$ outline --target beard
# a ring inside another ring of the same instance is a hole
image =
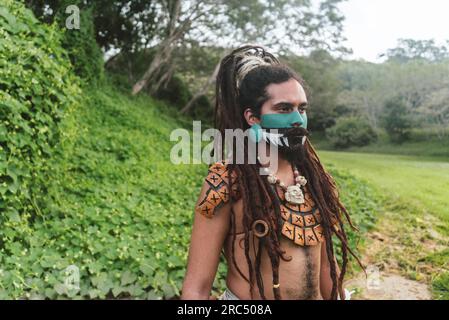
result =
[[[297,162],[302,163],[305,157],[305,140],[310,134],[308,130],[302,127],[295,127],[293,128],[277,129],[278,133],[282,134],[286,138],[288,142],[288,146],[282,145],[278,145],[278,150],[281,156],[288,160],[290,162]]]

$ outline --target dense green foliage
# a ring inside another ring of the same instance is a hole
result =
[[[447,137],[447,129],[449,122],[449,107],[447,103],[449,96],[449,60],[438,61],[412,60],[405,62],[398,62],[394,60],[378,64],[361,61],[340,61],[337,74],[340,85],[340,91],[338,95],[337,117],[357,116],[365,118],[376,131],[382,132],[386,129],[391,133],[396,125],[388,122],[396,121],[405,128],[399,130],[405,133],[405,138],[411,121],[414,129],[419,129],[426,133],[427,138],[437,138],[441,140]],[[385,121],[385,116],[391,118]],[[396,107],[401,109],[396,112]]]
[[[375,131],[365,119],[357,117],[349,117],[347,118],[340,118],[334,126],[326,130],[326,136],[336,148],[346,148],[352,146],[362,146],[367,145],[377,140],[377,135]]]
[[[103,54],[95,40],[97,33],[94,20],[95,8],[101,8],[102,3],[97,3],[95,7],[83,0],[51,0],[49,1],[43,0],[31,1],[25,1],[28,8],[33,11],[38,19],[47,23],[56,24],[59,26],[58,30],[61,35],[62,46],[67,53],[76,74],[81,77],[91,85],[99,83],[104,80],[103,61]]]
[[[42,25],[36,20],[31,12],[15,1],[5,0],[0,7],[0,210],[0,250],[5,254],[12,254],[11,242],[22,240],[27,236],[28,222],[36,214],[35,195],[41,192],[42,186],[36,183],[36,178],[49,168],[47,160],[51,155],[53,147],[65,133],[60,131],[59,124],[66,115],[70,115],[76,106],[76,100],[80,94],[77,84],[77,80],[72,74],[70,64],[61,47],[61,39],[57,27]]]
[[[2,264],[6,274],[2,279],[8,295],[19,296],[26,292],[32,296],[52,298],[59,296],[93,298],[116,297],[123,295],[143,298],[170,297],[178,293],[186,261],[186,246],[188,242],[195,190],[200,186],[203,168],[196,166],[174,167],[169,160],[171,144],[167,142],[170,131],[180,125],[163,114],[164,107],[144,99],[132,100],[115,93],[113,89],[99,92],[86,92],[88,96],[70,124],[76,127],[77,134],[74,140],[66,141],[51,162],[53,170],[45,179],[49,181],[47,194],[39,204],[44,215],[34,223],[32,232],[28,235],[28,248],[16,242],[11,256],[5,258]],[[76,265],[80,270],[80,291],[65,291],[63,285],[64,269],[70,265]],[[20,284],[19,278],[24,278],[25,282]],[[20,287],[14,287],[13,283],[19,283]]]
[[[95,41],[95,35],[94,26],[92,22],[92,10],[82,8],[80,11],[80,29],[73,29],[61,28],[61,30],[65,30],[62,45],[67,52],[76,74],[90,84],[98,84],[104,81],[103,54]],[[60,24],[64,24],[67,14],[65,15],[60,15],[58,18]],[[72,0],[68,3],[73,4]]]

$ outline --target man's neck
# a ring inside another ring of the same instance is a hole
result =
[[[280,154],[279,153],[278,160],[278,171],[280,171],[289,170],[291,167],[291,163],[284,157]]]
[[[271,157],[270,152],[271,151],[270,148],[267,148],[267,154],[265,155],[261,155],[260,157],[262,161],[262,163],[266,164],[270,163],[274,164],[274,162],[277,162],[277,170],[273,170],[276,171],[272,173],[289,171],[291,167],[291,163],[288,160],[282,153],[278,151],[277,154],[277,158],[273,157]]]

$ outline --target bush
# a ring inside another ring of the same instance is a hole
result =
[[[159,99],[164,100],[168,102],[172,105],[176,107],[181,108],[191,99],[192,95],[190,92],[188,86],[184,82],[181,77],[175,74],[171,78],[169,82],[167,83],[166,87],[163,86],[156,92],[155,97]]]
[[[29,10],[18,1],[4,0],[0,5],[0,175],[0,251],[0,266],[5,256],[14,256],[21,245],[26,244],[30,231],[30,222],[40,212],[36,200],[39,194],[44,192],[36,179],[48,169],[46,161],[52,153],[54,147],[63,137],[59,126],[64,117],[77,107],[77,98],[80,94],[77,77],[72,76],[70,63],[62,48],[59,32],[55,26],[41,25]],[[5,278],[3,275],[0,279],[0,287]]]
[[[387,101],[384,107],[383,119],[383,124],[392,142],[400,144],[406,141],[410,138],[412,126],[412,121],[408,113],[406,105],[403,99],[399,97],[397,97]]]
[[[180,110],[191,100],[193,96],[186,83],[179,75],[175,74],[167,84],[166,88],[161,87],[155,95],[156,98],[166,101],[168,104],[173,106]],[[201,95],[196,99],[191,108],[189,114],[193,119],[202,121],[210,124],[213,123],[213,118],[214,110],[209,100],[206,95]]]
[[[87,81],[90,84],[96,85],[104,81],[104,68],[103,53],[96,43],[92,13],[92,9],[86,8],[80,8],[80,29],[67,29],[61,26],[65,32],[62,42],[62,46],[67,52],[71,62],[74,67],[75,74]],[[59,17],[61,25],[64,23],[64,12],[62,12]]]
[[[347,148],[353,146],[364,146],[376,141],[377,139],[377,134],[370,124],[366,120],[362,118],[354,117],[349,117],[347,118],[341,118],[337,120],[336,125],[326,130],[326,137],[330,140],[334,147],[339,148]]]
[[[72,116],[71,125],[78,127],[74,139],[59,145],[58,152],[50,161],[53,170],[46,175],[47,193],[40,206],[46,219],[35,219],[28,240],[30,244],[26,249],[16,241],[10,254],[0,263],[4,276],[0,278],[0,299],[6,297],[97,299],[130,297],[143,299],[170,298],[178,294],[184,277],[195,197],[191,195],[200,189],[206,166],[174,166],[170,160],[170,151],[173,144],[167,138],[173,130],[179,127],[179,123],[169,115],[166,105],[149,100],[146,96],[131,97],[121,94],[114,88],[99,88],[85,89],[83,103]],[[66,277],[64,271],[71,266],[77,266],[79,273],[79,290],[72,290],[64,285]]]
[[[338,169],[330,163],[327,167],[329,172],[335,180],[339,189],[342,203],[344,204],[354,225],[359,231],[355,231],[346,224],[345,226],[348,238],[349,247],[354,251],[359,258],[361,257],[359,249],[365,244],[366,233],[374,228],[378,218],[378,212],[382,211],[384,199],[380,192],[371,184],[367,181],[354,176],[349,171]],[[334,238],[337,260],[341,262],[342,254],[340,246],[340,242],[335,236]],[[356,261],[352,258],[349,270],[350,273],[360,269]]]
[[[1,136],[0,149],[1,186],[0,190],[1,208],[6,208],[5,204],[6,199],[30,198],[29,182],[44,165],[45,158],[51,154],[52,148],[59,140],[60,136],[58,125],[63,118],[64,112],[70,111],[76,104],[76,98],[80,93],[77,83],[77,79],[71,75],[70,64],[60,44],[61,40],[57,30],[54,26],[43,26],[36,20],[31,12],[15,1],[7,0],[0,7],[0,34],[2,49],[0,53],[0,100],[1,105],[0,118],[1,122],[0,127]]]

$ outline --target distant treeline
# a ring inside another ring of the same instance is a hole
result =
[[[214,85],[218,62],[231,49],[244,43],[258,43],[270,48],[284,61],[296,69],[307,82],[310,103],[310,130],[325,132],[336,147],[368,144],[376,140],[379,133],[387,133],[393,143],[409,140],[413,129],[442,139],[448,134],[449,114],[449,45],[438,45],[432,40],[401,39],[397,46],[383,53],[386,62],[379,64],[344,59],[351,50],[341,45],[343,37],[342,24],[344,17],[338,9],[339,0],[323,0],[318,10],[306,2],[295,0],[271,1],[181,1],[177,0],[141,1],[124,1],[88,0],[70,1],[34,0],[25,2],[41,20],[49,23],[56,22],[63,26],[68,16],[66,8],[74,3],[80,10],[81,30],[66,30],[64,45],[78,74],[91,84],[101,80],[103,67],[100,48],[106,58],[105,69],[121,87],[134,93],[144,91],[158,98],[167,100],[182,113],[211,123],[213,113]],[[279,27],[273,32],[274,25]]]

